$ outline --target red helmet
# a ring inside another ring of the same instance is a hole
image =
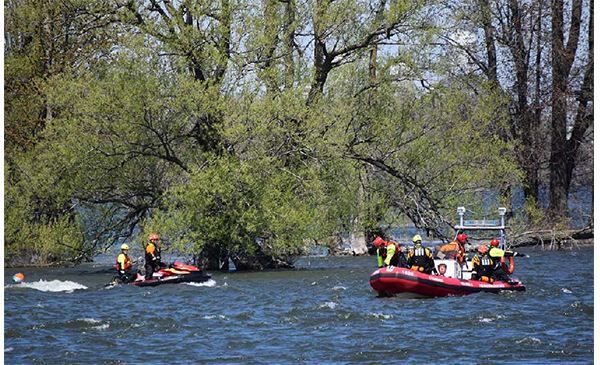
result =
[[[488,247],[484,245],[480,245],[478,249],[478,252],[482,254],[482,255],[488,252]]]
[[[467,239],[467,235],[463,233],[459,234],[458,233],[457,240],[460,242],[464,244],[465,243]]]
[[[378,236],[378,238],[377,236],[373,242],[376,247],[378,247],[384,243],[385,242],[382,238]]]
[[[151,241],[160,239],[158,238],[160,237],[156,234],[150,234],[149,239]]]
[[[494,238],[494,239],[491,240],[490,245],[496,247],[498,247],[500,242],[499,241],[499,240]]]

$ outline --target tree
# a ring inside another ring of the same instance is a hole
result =
[[[314,72],[310,89],[307,99],[307,105],[312,104],[322,93],[329,74],[333,69],[353,61],[359,53],[369,51],[374,46],[386,40],[418,27],[423,27],[422,23],[412,24],[418,20],[417,14],[422,5],[418,2],[401,1],[389,3],[385,0],[380,0],[376,4],[357,2],[349,6],[345,3],[339,3],[322,0],[316,0],[312,9],[313,59],[313,66]]]
[[[523,187],[526,199],[538,208],[539,189],[541,185],[551,186],[551,201],[547,217],[566,214],[566,202],[573,169],[582,163],[577,154],[579,146],[587,143],[585,137],[590,124],[582,121],[592,115],[588,97],[593,94],[590,76],[594,70],[589,61],[593,58],[593,43],[588,47],[590,54],[585,61],[578,45],[582,18],[589,14],[589,20],[593,21],[593,1],[590,5],[590,12],[582,11],[582,1],[570,2],[572,10],[568,40],[565,46],[563,39],[565,33],[563,21],[565,2],[552,2],[551,8],[547,2],[539,1],[524,2],[479,0],[475,3],[452,3],[460,29],[472,29],[473,24],[482,30],[482,48],[476,43],[465,45],[451,41],[451,35],[444,37],[464,52],[479,70],[483,74],[506,95],[512,99],[512,127],[505,138],[520,140],[520,147],[517,151],[519,163],[525,174]],[[576,104],[569,89],[580,85]],[[474,11],[459,11],[466,6]],[[577,131],[569,137],[566,130]],[[580,120],[571,125],[568,120]],[[587,30],[594,29],[591,22]],[[480,14],[476,18],[471,14]]]
[[[36,162],[36,148],[44,139],[45,131],[58,114],[48,101],[49,80],[58,75],[73,72],[74,67],[86,68],[105,61],[112,45],[117,44],[116,30],[112,25],[110,11],[106,12],[102,1],[84,1],[72,0],[59,2],[15,0],[5,2],[5,173],[6,228],[5,237],[6,260],[20,264],[49,264],[62,261],[75,257],[77,261],[92,259],[90,253],[83,248],[84,235],[79,234],[77,218],[65,191],[59,191],[51,184],[57,181],[57,172]]]
[[[565,30],[564,21],[565,3],[561,0],[552,0],[552,112],[551,135],[550,180],[550,196],[549,215],[554,222],[567,216],[567,202],[572,175],[576,162],[577,152],[585,134],[593,119],[593,111],[588,109],[588,104],[593,94],[592,90],[593,68],[593,0],[590,3],[589,15],[588,58],[583,80],[574,111],[570,112],[568,105],[570,97],[569,84],[572,77],[576,78],[580,75],[570,76],[578,49],[582,17],[582,0],[574,0],[571,5],[571,17],[567,43],[564,43]],[[574,114],[571,136],[567,136],[569,114]]]

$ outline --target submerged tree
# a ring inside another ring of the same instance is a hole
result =
[[[74,63],[44,80],[43,109],[53,111],[29,152],[13,152],[5,174],[11,176],[4,198],[9,202],[7,240],[8,261],[14,262],[23,251],[39,264],[40,252],[51,261],[89,259],[123,241],[134,241],[134,249],[148,233],[160,233],[167,251],[193,257],[205,268],[220,269],[231,259],[240,270],[291,266],[295,257],[321,245],[335,249],[344,235],[361,231],[368,240],[380,232],[382,221],[401,216],[440,237],[457,204],[468,202],[482,190],[499,188],[520,181],[521,175],[513,163],[512,144],[505,136],[509,127],[505,95],[475,74],[466,77],[439,66],[455,55],[431,51],[437,29],[431,21],[437,5],[418,2],[387,2],[311,3],[269,1],[243,4],[227,1],[209,2],[131,1],[111,3],[98,2],[98,18],[92,8],[82,6],[93,19],[107,19],[97,29],[119,29],[112,39],[119,47],[107,48],[101,62]],[[22,248],[41,237],[50,237],[29,253]],[[30,224],[19,229],[22,220]]]

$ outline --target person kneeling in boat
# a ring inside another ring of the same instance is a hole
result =
[[[378,236],[373,242],[377,249],[376,251],[378,263],[378,267],[381,268],[385,265],[386,266],[395,266],[406,267],[406,258],[403,253],[400,246],[396,243],[392,241],[386,241]]]
[[[497,280],[501,280],[508,284],[513,283],[510,279],[502,266],[502,257],[511,257],[516,256],[516,252],[504,250],[499,247],[500,241],[495,238],[490,241],[489,253],[490,257],[494,263],[494,278]]]
[[[453,259],[457,261],[462,267],[464,263],[465,252],[464,245],[467,240],[467,235],[463,233],[459,233],[456,240],[444,245],[439,249],[442,254],[444,259]]]
[[[473,264],[471,280],[477,280],[492,283],[494,282],[493,275],[494,277],[494,264],[492,260],[489,255],[489,251],[488,247],[484,245],[480,245],[478,249],[478,253],[472,258],[472,266]]]
[[[136,274],[133,269],[132,262],[131,258],[128,255],[129,246],[126,244],[122,244],[121,249],[121,253],[118,254],[116,261],[116,269],[119,275],[120,280],[124,283],[128,283],[136,279]]]
[[[420,235],[415,235],[413,238],[414,247],[409,251],[407,259],[408,267],[413,270],[425,273],[430,274],[435,271],[435,265],[432,253],[428,248],[422,246],[422,239]]]
[[[161,261],[161,251],[158,245],[159,237],[157,234],[150,234],[149,239],[150,242],[147,245],[145,249],[145,268],[146,272],[145,275],[145,279],[148,280],[152,279],[153,273],[159,270],[164,267],[168,266]]]

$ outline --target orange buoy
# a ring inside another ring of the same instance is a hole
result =
[[[24,275],[21,273],[17,273],[12,277],[13,281],[18,283],[23,281],[24,279]]]

